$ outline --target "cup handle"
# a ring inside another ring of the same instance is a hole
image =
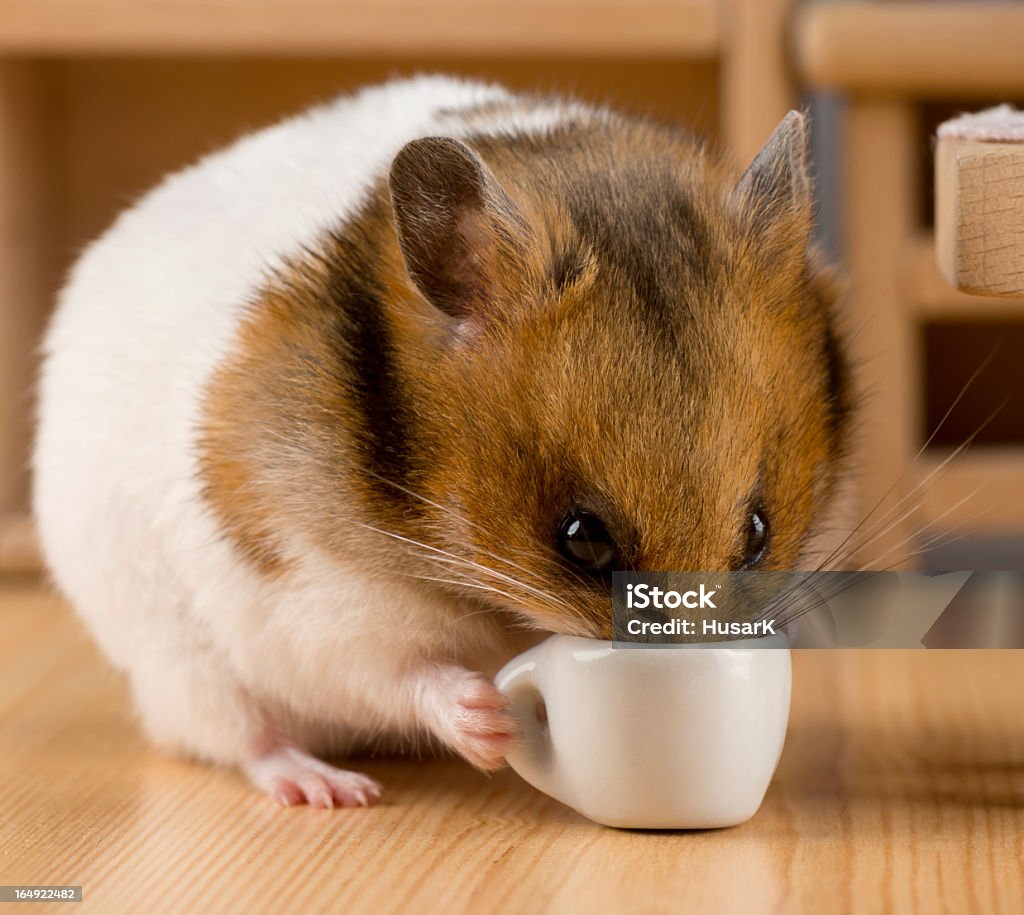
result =
[[[523,741],[506,757],[512,768],[529,783],[542,792],[557,797],[553,749],[546,717],[542,718],[539,711],[547,709],[540,682],[537,662],[539,653],[544,647],[543,642],[508,663],[495,678],[495,686],[510,699],[512,712],[521,724]]]

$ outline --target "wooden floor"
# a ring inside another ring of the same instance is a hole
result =
[[[508,771],[486,778],[459,761],[368,761],[363,768],[386,785],[386,803],[375,809],[340,810],[278,809],[235,775],[160,757],[146,749],[133,726],[123,685],[105,667],[66,607],[31,583],[0,582],[0,884],[82,884],[86,903],[70,911],[141,912],[498,912],[1021,912],[1024,899],[1024,656],[1011,652],[799,652],[795,658],[793,717],[781,768],[757,817],[739,828],[695,833],[622,832],[595,826],[533,790]],[[17,904],[11,910],[39,911],[41,904]]]

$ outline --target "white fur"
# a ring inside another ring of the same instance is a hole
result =
[[[198,409],[211,374],[231,350],[247,301],[274,267],[350,214],[404,143],[419,136],[465,132],[456,110],[507,95],[499,88],[438,78],[421,78],[362,91],[254,134],[170,177],[125,213],[79,260],[64,290],[47,336],[39,394],[39,426],[35,457],[35,509],[46,557],[53,575],[112,662],[128,673],[143,722],[156,740],[216,761],[244,764],[267,737],[268,719],[292,729],[407,732],[436,711],[436,699],[425,695],[417,670],[464,648],[468,655],[497,651],[494,633],[482,623],[457,635],[430,624],[445,614],[399,582],[383,586],[358,574],[358,562],[313,556],[287,584],[269,584],[237,557],[202,500],[195,455]],[[580,109],[537,108],[517,127],[541,130]],[[402,640],[399,623],[413,634]]]

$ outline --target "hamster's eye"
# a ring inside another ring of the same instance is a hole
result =
[[[751,511],[746,528],[746,542],[744,551],[743,568],[750,568],[757,564],[763,557],[767,544],[769,532],[769,523],[767,515],[762,506],[758,506]]]
[[[616,559],[617,548],[603,521],[597,515],[581,510],[572,510],[565,515],[559,526],[557,534],[557,546],[559,551],[569,562],[588,573],[597,574],[610,570]]]

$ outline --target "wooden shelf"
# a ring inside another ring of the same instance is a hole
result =
[[[793,45],[798,71],[812,87],[838,89],[889,96],[910,94],[973,97],[1024,91],[1024,5],[1001,2],[955,2],[909,0],[818,3],[805,4],[795,21]]]
[[[462,0],[194,0],[0,0],[0,54],[176,53],[181,54],[273,53],[420,54],[472,53],[477,55],[527,53],[714,56],[719,46],[718,0]]]

